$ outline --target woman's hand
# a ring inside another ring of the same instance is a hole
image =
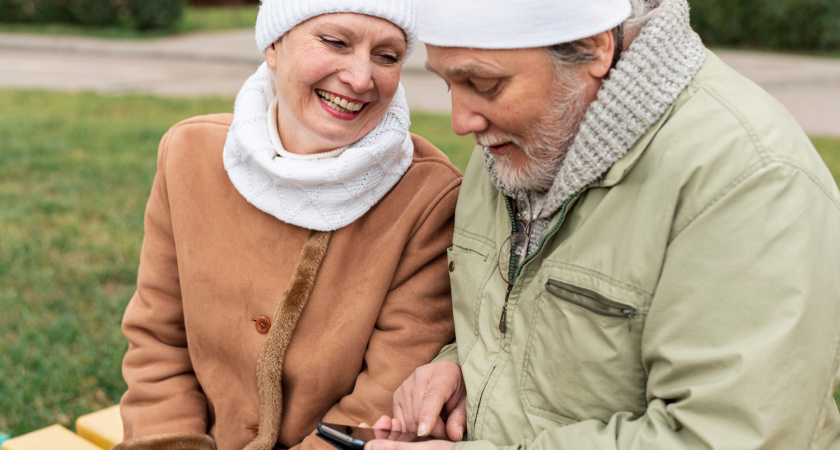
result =
[[[439,440],[435,440],[419,442],[404,442],[389,440],[374,440],[368,442],[365,446],[364,450],[450,450],[454,447],[455,443],[449,441]]]
[[[466,410],[465,406],[466,394],[463,377],[459,366],[449,361],[438,361],[417,368],[411,376],[403,382],[394,394],[393,405],[394,418],[388,427],[381,418],[374,427],[379,428],[393,429],[395,422],[403,430],[423,436],[429,435],[439,438],[445,438],[457,442],[463,439],[466,422]]]
[[[442,440],[434,440],[418,442],[407,442],[398,440],[402,427],[399,421],[383,415],[373,426],[377,439],[369,441],[365,446],[365,450],[448,450],[455,446],[453,442]],[[361,423],[361,427],[368,427],[368,424]]]

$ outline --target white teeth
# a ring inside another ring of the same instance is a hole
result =
[[[325,102],[330,107],[337,111],[344,112],[358,112],[365,104],[351,102],[340,97],[319,89],[315,91]]]

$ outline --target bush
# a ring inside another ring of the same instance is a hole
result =
[[[188,0],[188,4],[191,6],[238,6],[247,4],[254,5],[259,4],[261,0]]]
[[[794,50],[840,50],[840,0],[690,0],[692,25],[708,45]]]
[[[183,13],[185,6],[184,0],[127,0],[127,4],[128,11],[135,28],[139,30],[162,29],[169,29],[179,20]]]
[[[26,4],[26,0],[0,0],[0,21],[10,23],[19,23],[32,21],[29,18],[30,14],[27,14]]]
[[[88,26],[105,26],[118,24],[120,19],[120,11],[117,3],[113,0],[70,0],[67,5],[68,10],[74,21],[80,24]]]
[[[68,22],[72,21],[72,18],[67,7],[68,0],[32,0],[34,7],[34,14],[33,21],[37,23],[51,23]]]

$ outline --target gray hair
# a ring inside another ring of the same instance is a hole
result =
[[[630,38],[628,42],[634,38],[652,17],[661,0],[629,0],[631,4],[631,14],[623,23],[611,30],[615,39],[616,45],[613,61],[613,66],[618,60],[623,46],[626,41],[625,37]],[[561,75],[567,73],[569,68],[587,64],[596,60],[597,56],[589,49],[590,44],[589,37],[571,42],[552,45],[546,48],[556,69],[556,74]]]

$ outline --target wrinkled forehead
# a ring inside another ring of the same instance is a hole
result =
[[[490,78],[509,77],[519,72],[529,70],[538,70],[540,65],[550,66],[552,64],[544,48],[510,49],[482,49],[459,47],[444,47],[426,44],[427,56],[426,69],[435,73],[445,79],[480,78]]]

